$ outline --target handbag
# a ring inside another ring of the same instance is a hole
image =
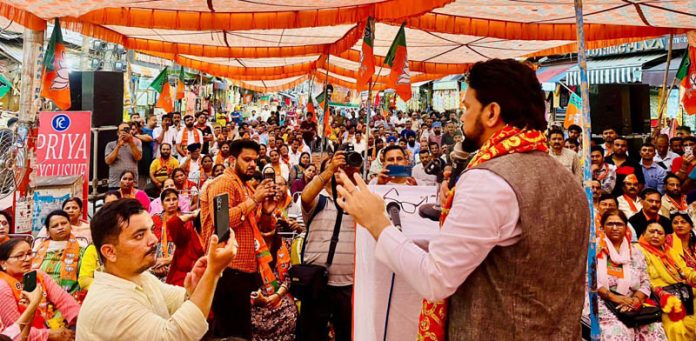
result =
[[[607,308],[625,325],[630,328],[634,328],[638,326],[659,322],[662,320],[662,309],[658,306],[649,306],[643,305],[639,311],[620,312],[617,304],[606,299],[604,301]],[[659,300],[655,301],[659,303]]]
[[[342,221],[343,211],[336,203],[337,214],[326,262],[325,265],[309,264],[304,264],[304,254],[311,224],[314,218],[325,206],[328,200],[326,196],[320,195],[318,205],[306,224],[305,240],[302,244],[302,249],[300,257],[301,264],[292,266],[287,272],[291,282],[289,289],[292,295],[300,300],[314,300],[319,299],[327,286],[329,274],[328,269],[332,263],[338,241],[341,223]],[[335,178],[332,177],[332,183],[334,199],[334,204],[336,201]]]
[[[671,295],[679,299],[683,304],[685,308],[687,315],[694,315],[694,299],[692,287],[682,282],[678,282],[678,283],[663,287],[662,289],[667,292]]]

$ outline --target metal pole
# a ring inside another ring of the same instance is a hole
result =
[[[665,109],[667,105],[667,100],[672,88],[674,85],[670,87],[669,91],[667,90],[667,86],[670,63],[672,58],[673,38],[673,33],[670,33],[669,38],[668,51],[667,58],[661,91],[660,102],[659,101],[658,112],[657,127],[652,134],[654,138],[658,136],[662,126],[662,119]]]
[[[365,122],[366,132],[365,137],[368,142],[368,146],[365,150],[364,161],[363,177],[367,182],[368,178],[368,168],[369,166],[368,157],[369,146],[370,128],[369,124],[371,116],[370,108],[371,102],[371,97],[373,82],[370,80],[368,88],[366,110],[366,117]],[[376,145],[376,141],[373,141],[373,150]]]
[[[598,300],[596,288],[596,248],[594,219],[593,202],[591,189],[589,185],[589,180],[591,180],[590,137],[591,125],[590,108],[585,43],[583,9],[582,0],[574,0],[576,22],[578,53],[578,63],[581,83],[580,88],[582,103],[582,112],[583,140],[582,158],[584,161],[584,182],[586,195],[589,202],[590,225],[588,249],[588,270],[587,277],[590,306],[591,340],[595,341],[599,341],[601,333],[598,317]]]
[[[327,88],[328,82],[328,71],[330,54],[327,55],[325,70],[325,79],[323,91],[324,95],[324,102],[323,113],[324,117],[322,121],[322,125],[324,125],[324,120],[331,118],[327,116],[329,108],[329,104],[330,98],[328,98]],[[323,159],[323,153],[324,155],[326,141],[325,137],[320,137],[321,141],[321,146],[320,159]],[[326,135],[326,131],[322,128],[323,135],[327,136]],[[318,122],[318,118],[316,118]]]

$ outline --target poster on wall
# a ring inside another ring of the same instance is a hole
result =
[[[91,158],[91,112],[85,111],[60,111],[56,112],[39,112],[40,121],[39,130],[36,142],[37,162],[36,166],[37,176],[60,176],[83,175],[83,188],[82,199],[84,203],[88,202],[89,174],[89,165]],[[84,209],[82,218],[85,218],[88,210]]]
[[[353,316],[354,320],[363,322],[354,324],[354,339],[368,341],[391,340],[416,340],[419,316],[422,304],[422,297],[402,278],[393,275],[390,269],[375,258],[375,248],[376,242],[372,236],[365,228],[358,226],[356,232],[355,280],[354,289],[354,303]],[[395,201],[401,208],[400,217],[404,234],[418,245],[424,247],[439,233],[438,222],[423,218],[418,213],[418,209],[425,204],[437,202],[437,186],[372,185],[370,190],[382,196],[387,204]]]

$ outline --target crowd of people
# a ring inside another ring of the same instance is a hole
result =
[[[354,174],[367,174],[365,181],[375,185],[389,184],[439,186],[442,206],[448,208],[447,198],[472,156],[463,147],[462,119],[455,113],[387,111],[369,116],[365,110],[331,110],[330,130],[320,134],[315,113],[282,106],[272,109],[265,105],[262,110],[211,117],[206,110],[188,116],[175,111],[161,116],[134,117],[118,126],[118,139],[107,144],[104,161],[109,167],[109,190],[91,221],[83,220],[87,206],[78,198],[67,199],[59,210],[49,213],[35,240],[8,237],[13,217],[0,211],[0,331],[5,338],[36,340],[109,339],[160,339],[185,340],[238,338],[250,340],[351,340],[356,219],[342,210],[339,191],[351,186]],[[597,269],[600,323],[604,340],[696,340],[695,304],[678,295],[679,290],[691,292],[696,285],[696,238],[693,221],[696,217],[696,157],[692,154],[696,139],[687,127],[681,127],[675,137],[660,135],[629,152],[630,141],[609,127],[590,147],[597,253]],[[533,148],[547,153],[582,184],[581,127],[572,124],[567,130],[553,126]],[[298,263],[326,266],[326,286],[309,297],[295,297],[290,272]],[[628,328],[619,313],[635,312],[652,305],[663,310],[660,320]],[[221,193],[229,196],[229,236],[217,235],[215,200]],[[26,274],[37,271],[36,289],[30,292],[21,290]],[[393,175],[393,166],[407,167],[412,174]]]

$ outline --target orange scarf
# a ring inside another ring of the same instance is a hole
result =
[[[658,257],[661,261],[665,267],[668,273],[672,276],[674,280],[678,282],[682,282],[685,277],[679,268],[675,261],[671,256],[668,251],[668,246],[666,243],[663,250],[658,249],[649,243],[644,235],[639,238],[639,243],[643,248],[645,250]]]
[[[188,143],[188,139],[189,133],[187,128],[184,128],[184,130],[182,134],[182,140],[180,144],[181,144],[183,151],[182,157],[188,155],[188,150],[187,148],[189,144]],[[194,139],[194,143],[198,143],[199,140],[202,141],[200,134],[200,130],[194,127],[193,129]]]
[[[260,213],[261,208],[260,205],[257,211],[248,213],[248,220],[252,228],[255,242],[255,253],[258,266],[258,271],[262,280],[262,291],[264,296],[269,296],[277,292],[280,287],[280,285],[270,265],[273,259],[269,249],[258,227],[257,220],[257,213]],[[247,184],[245,184],[248,194],[253,195],[255,190]],[[279,258],[277,262],[281,262]]]
[[[31,327],[42,329],[46,328],[46,321],[53,317],[47,315],[48,310],[53,310],[51,304],[51,309],[48,309],[47,298],[47,291],[44,282],[42,272],[37,272],[37,285],[41,286],[43,290],[42,298],[38,308],[40,313],[34,315],[34,319],[31,323]],[[20,303],[22,294],[23,284],[3,271],[0,271],[0,279],[6,282],[12,291],[20,315],[27,309],[26,304]]]
[[[623,194],[623,197],[628,204],[631,210],[634,214],[638,212],[638,208],[636,206],[634,201],[629,197],[625,194]]]
[[[214,165],[222,164],[224,165],[226,160],[227,161],[230,157],[229,155],[227,158],[223,158],[221,154],[221,153],[218,152],[214,160]]]
[[[668,195],[666,195],[666,196],[669,201],[677,211],[682,212],[686,212],[688,209],[688,205],[686,201],[686,195],[682,195],[679,202],[678,202]]]
[[[71,233],[61,257],[60,278],[60,285],[64,281],[70,281],[75,282],[78,278],[78,264],[80,253],[80,247],[75,236]],[[45,259],[51,239],[44,239],[41,243],[37,251],[37,253],[32,263],[32,269],[40,269],[41,265]]]
[[[548,148],[544,134],[540,131],[523,129],[507,125],[503,129],[486,141],[477,153],[468,164],[467,169],[470,169],[494,158],[509,154],[531,152],[535,151],[548,152]],[[430,302],[424,299],[422,303],[422,308],[419,320],[419,326],[417,340],[431,340],[435,341],[440,340],[445,340],[447,320],[448,302],[444,300],[436,302]],[[441,227],[444,224],[453,204],[453,199],[455,195],[455,188],[452,188],[449,192],[442,209],[440,220]]]

